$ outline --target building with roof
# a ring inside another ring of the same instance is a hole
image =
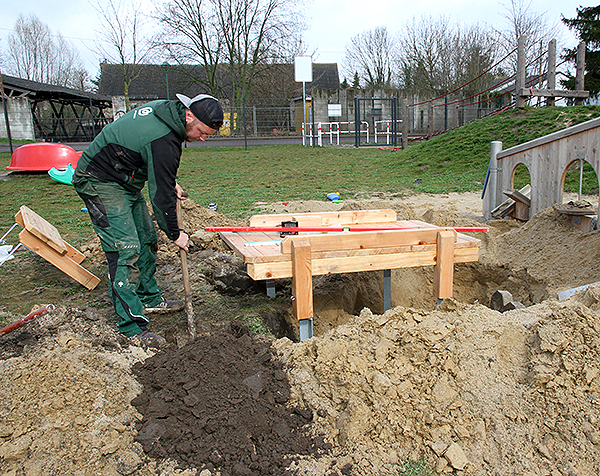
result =
[[[5,114],[0,114],[0,136],[6,138],[10,136],[13,139],[61,142],[90,141],[112,119],[104,114],[112,109],[112,101],[109,96],[27,80],[7,75],[1,75],[3,90],[8,120],[8,130]]]

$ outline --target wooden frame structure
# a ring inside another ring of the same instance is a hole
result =
[[[436,227],[424,222],[413,220],[397,221],[396,214],[393,210],[368,210],[360,211],[266,215],[255,215],[250,220],[250,227],[264,227],[281,225],[282,221],[292,220],[297,221],[299,227],[322,227],[325,233],[308,233],[281,237],[276,233],[252,232],[221,232],[222,239],[245,261],[249,276],[255,280],[269,280],[292,277],[293,312],[299,323],[301,340],[303,324],[309,324],[310,332],[303,337],[311,337],[313,313],[312,276],[319,275],[425,266],[435,266],[434,279],[434,291],[438,300],[453,296],[453,264],[478,261],[480,240],[457,232],[452,228]],[[393,226],[398,230],[358,232],[326,232],[329,226],[355,226],[388,227]]]
[[[15,216],[15,221],[23,228],[19,234],[19,242],[52,264],[90,290],[95,288],[100,280],[80,265],[85,256],[68,243],[62,239],[56,228],[27,207],[23,205]]]
[[[504,193],[518,199],[514,193],[514,173],[519,164],[525,165],[530,173],[531,185],[527,214],[522,213],[519,219],[526,220],[540,211],[553,205],[562,203],[564,183],[567,171],[573,163],[579,162],[581,171],[584,162],[589,162],[600,180],[600,117],[591,120],[502,151],[502,142],[492,142],[489,180],[484,191],[483,214],[486,219],[492,218],[494,210],[502,204]]]
[[[548,48],[547,75],[546,73],[547,89],[541,89],[530,87],[526,87],[526,58],[525,49],[526,37],[522,36],[518,38],[516,85],[515,83],[516,96],[515,107],[522,108],[525,106],[526,100],[532,97],[545,97],[547,106],[555,106],[555,97],[570,98],[574,98],[575,105],[583,105],[583,100],[589,98],[589,91],[584,91],[585,55],[585,50],[586,46],[585,42],[580,42],[577,48],[576,65],[576,89],[572,91],[556,89],[556,40],[550,40]],[[540,81],[542,75],[540,71]]]

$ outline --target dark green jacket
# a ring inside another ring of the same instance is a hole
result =
[[[167,101],[163,100],[150,102],[129,112],[105,127],[79,159],[73,178],[73,184],[78,191],[86,193],[86,182],[89,177],[104,182],[115,182],[132,191],[141,191],[147,180],[150,199],[158,225],[174,241],[179,235],[176,212],[177,197],[175,189],[176,177],[182,150],[182,142],[186,140],[185,123],[185,107],[178,101]]]

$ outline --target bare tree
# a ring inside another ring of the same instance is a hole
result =
[[[510,2],[502,5],[505,11],[506,28],[494,30],[498,37],[499,52],[505,55],[516,49],[520,37],[525,36],[526,64],[531,64],[539,54],[539,45],[546,46],[553,39],[559,40],[558,20],[552,24],[544,11],[540,13],[533,10],[531,0],[510,0]],[[516,73],[517,65],[516,54],[509,56],[505,67],[508,74]]]
[[[392,61],[396,48],[395,42],[388,32],[386,26],[379,26],[372,30],[368,30],[353,37],[350,42],[346,47],[343,65],[343,73],[348,76],[352,76],[356,71],[359,75],[360,80],[367,88],[382,88],[391,86],[393,76]]]
[[[11,74],[24,79],[67,87],[78,88],[82,85],[78,78],[87,75],[77,50],[59,33],[54,35],[48,25],[43,23],[36,15],[32,14],[26,17],[19,15],[13,30],[8,36],[7,71]]]
[[[420,20],[413,19],[407,23],[399,37],[398,67],[400,79],[400,87],[410,92],[427,95],[447,93],[478,77],[492,66],[495,58],[496,50],[492,35],[478,25],[465,28],[458,25],[451,25],[446,17],[423,16]],[[492,72],[469,84],[462,92],[465,96],[482,89],[492,78]]]
[[[158,19],[162,23],[164,33],[161,37],[160,43],[166,50],[171,59],[181,64],[192,64],[199,63],[205,72],[204,77],[195,79],[203,85],[207,92],[215,96],[220,95],[220,88],[219,66],[224,59],[222,36],[214,29],[216,24],[215,13],[201,0],[172,0],[164,4],[158,14]]]
[[[303,27],[301,3],[289,0],[169,0],[158,16],[165,28],[164,44],[173,57],[190,63],[199,62],[205,70],[205,77],[199,79],[211,94],[221,95],[227,90],[233,106],[238,105],[243,97],[247,97],[255,77],[271,65],[291,57],[291,52],[296,51],[299,43],[299,35]]]
[[[448,88],[447,74],[444,70],[452,43],[448,19],[444,17],[434,18],[430,16],[424,16],[418,21],[414,18],[406,24],[399,36],[400,53],[399,58],[399,68],[401,75],[401,87],[414,92],[428,94],[437,93]]]
[[[132,83],[139,75],[143,64],[153,60],[153,49],[154,41],[152,37],[144,32],[145,19],[140,12],[139,4],[122,1],[109,0],[105,3],[98,0],[93,6],[100,16],[101,26],[96,32],[100,39],[94,51],[106,62],[119,65],[121,69],[121,75],[123,80],[126,108],[129,109],[129,89]]]

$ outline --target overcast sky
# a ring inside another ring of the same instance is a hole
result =
[[[313,58],[316,63],[342,62],[345,47],[352,37],[362,32],[383,25],[393,34],[399,32],[405,23],[415,17],[419,20],[423,15],[446,16],[451,22],[467,26],[477,23],[502,28],[506,23],[506,10],[502,3],[507,4],[510,0],[501,3],[494,0],[373,0],[349,0],[321,2],[317,0],[306,0],[308,4],[306,15],[309,28],[303,35],[309,54],[315,52]],[[14,1],[2,0],[4,7],[0,8],[0,48],[6,50],[6,37],[14,25],[19,14],[35,14],[55,32],[59,32],[73,43],[78,50],[91,76],[95,77],[98,71],[98,60],[92,52],[96,30],[99,25],[98,15],[87,0],[62,0],[56,3],[45,0],[22,0]],[[563,36],[559,41],[559,46],[573,47],[577,42],[575,36],[560,22],[561,14],[568,18],[576,18],[576,10],[582,3],[576,0],[531,0],[531,11],[546,15],[549,22],[558,24]],[[149,7],[155,2],[144,0]],[[582,6],[591,6],[586,3]]]

